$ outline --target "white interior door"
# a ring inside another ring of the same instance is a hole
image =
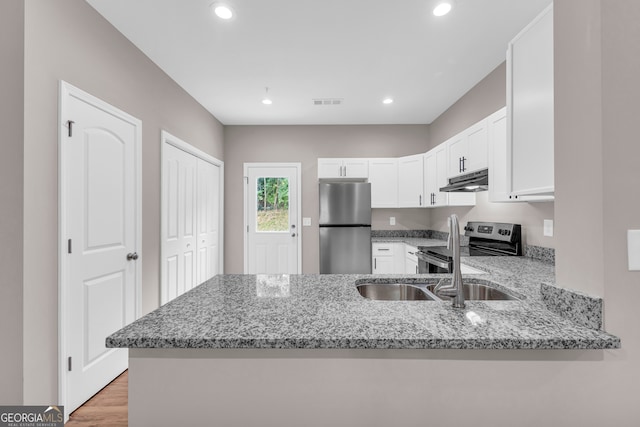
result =
[[[197,283],[201,283],[218,274],[220,270],[218,263],[220,247],[219,248],[220,200],[219,192],[220,184],[220,167],[198,158],[197,171],[198,169],[197,196],[197,252],[198,256],[197,263]]]
[[[299,181],[300,177],[300,164],[245,164],[245,274],[297,274],[301,272],[300,235],[299,223],[300,203]]]
[[[167,302],[214,276],[221,273],[223,256],[221,249],[222,243],[223,175],[223,163],[168,133],[162,131],[162,190],[161,229],[161,304]]]
[[[102,102],[63,83],[61,87],[61,111],[64,122],[68,124],[61,134],[61,250],[61,309],[62,363],[66,372],[61,379],[66,388],[61,388],[69,414],[127,368],[127,349],[106,349],[105,337],[136,319],[141,264],[138,255],[140,247],[139,221],[140,209],[140,167],[139,148],[141,133],[141,122]]]
[[[197,182],[197,158],[190,154],[167,143],[163,150],[162,196],[163,212],[161,221],[163,248],[161,273],[166,286],[162,287],[162,304],[173,299],[196,285],[196,256],[197,246],[196,242]]]

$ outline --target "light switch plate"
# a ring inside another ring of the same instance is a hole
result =
[[[396,225],[396,218],[394,217],[390,217],[390,225]]]
[[[640,230],[627,230],[628,256],[628,267],[629,271],[640,271]]]
[[[553,220],[544,220],[543,224],[544,224],[543,228],[543,232],[544,236],[552,237],[553,235]]]
[[[303,217],[303,226],[311,226],[311,218],[309,217]]]

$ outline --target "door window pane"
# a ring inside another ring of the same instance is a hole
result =
[[[257,179],[257,189],[256,193],[257,197],[256,228],[258,232],[289,232],[289,182],[288,178],[282,178],[262,177]]]

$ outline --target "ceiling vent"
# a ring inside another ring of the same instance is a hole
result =
[[[342,98],[323,98],[321,99],[312,99],[313,105],[319,106],[322,105],[340,105],[344,102]]]

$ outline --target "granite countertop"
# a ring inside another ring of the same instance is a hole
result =
[[[583,325],[593,320],[591,305],[582,303],[580,298],[594,299],[580,294],[564,293],[553,285],[553,264],[522,257],[465,257],[465,263],[491,273],[483,275],[465,276],[466,280],[486,281],[523,299],[519,301],[467,301],[466,309],[453,309],[450,302],[420,301],[374,301],[362,297],[356,290],[356,282],[411,282],[449,280],[449,275],[296,275],[286,276],[220,275],[215,277],[106,338],[107,347],[140,348],[308,348],[349,349],[597,349],[621,347],[619,338],[595,328]],[[555,313],[541,291],[545,286],[565,304]],[[575,319],[565,315],[564,310],[577,313]]]

